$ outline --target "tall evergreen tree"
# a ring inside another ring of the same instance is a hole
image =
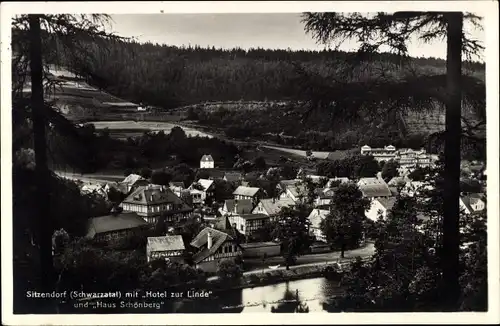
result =
[[[336,110],[351,110],[355,112],[356,107],[373,105],[378,108],[382,102],[386,109],[416,106],[421,107],[429,107],[438,101],[446,107],[446,123],[444,135],[445,147],[445,185],[443,233],[442,263],[443,275],[443,308],[452,311],[456,310],[460,291],[459,280],[459,195],[460,149],[462,130],[461,122],[462,106],[471,107],[484,116],[485,108],[485,96],[484,85],[473,77],[462,75],[462,51],[467,55],[477,54],[482,48],[478,41],[466,38],[463,28],[464,19],[478,26],[481,18],[469,13],[455,12],[397,12],[393,13],[379,13],[369,16],[358,13],[303,13],[303,19],[306,31],[312,33],[320,43],[340,43],[346,39],[353,39],[361,43],[358,54],[342,72],[345,78],[332,87],[324,86],[316,90],[314,106],[331,107]],[[400,64],[404,64],[408,56],[407,42],[413,37],[427,42],[445,37],[447,41],[447,55],[446,74],[432,76],[412,74],[404,78],[393,78],[382,73],[375,79],[366,78],[363,83],[353,83],[346,77],[368,57],[379,50],[382,45],[388,45],[390,49],[400,56]]]

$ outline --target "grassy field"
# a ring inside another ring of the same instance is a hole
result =
[[[108,128],[112,137],[123,138],[131,137],[141,135],[148,130],[157,132],[162,131],[169,134],[173,127],[178,126],[182,128],[188,136],[195,136],[212,137],[211,135],[195,129],[188,127],[167,122],[138,121],[128,120],[126,121],[95,121],[87,122],[94,125],[97,130]]]

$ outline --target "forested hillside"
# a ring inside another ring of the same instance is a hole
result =
[[[164,45],[119,41],[107,41],[100,44],[89,44],[88,53],[78,62],[68,62],[62,57],[58,63],[64,66],[75,66],[80,70],[92,73],[93,77],[89,83],[127,100],[161,107],[165,109],[208,101],[220,101],[241,100],[250,101],[281,100],[300,97],[304,93],[301,84],[296,82],[299,70],[329,78],[334,78],[339,67],[355,54],[336,51],[297,51],[252,49],[247,51],[240,49],[227,50],[195,47],[181,48]],[[382,68],[385,74],[401,75],[409,72],[399,66],[400,58],[391,54],[380,54],[366,59],[366,66],[352,74],[352,78],[361,80],[368,74],[378,73]],[[443,60],[431,58],[413,58],[410,65],[411,69],[426,74],[435,74],[440,73],[446,68]],[[484,65],[476,63],[466,65],[473,74],[484,80]]]

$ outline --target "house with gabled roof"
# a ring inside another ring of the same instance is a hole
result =
[[[374,198],[370,204],[370,208],[365,211],[365,216],[369,219],[373,221],[377,221],[380,215],[384,219],[386,219],[389,211],[391,210],[396,202],[396,197],[390,197],[386,198],[382,197],[383,198]]]
[[[204,179],[200,179],[189,186],[188,190],[189,189],[192,199],[193,204],[201,205],[209,201],[214,199],[215,192],[214,191],[214,180]]]
[[[185,252],[185,247],[183,239],[181,235],[164,235],[166,236],[154,237],[148,237],[147,240],[146,255],[147,253],[147,262],[159,259],[170,260],[183,261]]]
[[[483,211],[486,207],[486,203],[485,201],[480,194],[467,194],[469,195],[464,195],[460,197],[460,208],[467,214],[471,214],[477,212]]]
[[[252,211],[253,214],[263,214],[268,216],[272,218],[276,217],[281,211],[282,207],[291,207],[295,205],[295,203],[292,199],[288,198],[279,199],[271,198],[269,199],[261,199],[256,206]]]
[[[129,174],[123,181],[119,183],[123,188],[125,191],[125,193],[128,193],[141,186],[145,186],[152,183],[150,181],[139,175],[135,174]]]
[[[246,214],[231,215],[227,217],[230,221],[231,225],[234,225],[237,231],[246,236],[250,236],[256,231],[263,227],[270,222],[270,216],[264,214],[258,213],[250,213]]]
[[[283,199],[288,198],[292,200],[296,203],[302,202],[307,199],[308,192],[307,189],[306,185],[303,184],[299,182],[292,185],[287,185],[284,191],[280,194],[279,199]]]
[[[219,261],[226,259],[235,259],[237,256],[242,255],[242,248],[234,237],[227,233],[210,227],[206,227],[192,240],[190,244],[195,250],[193,257],[193,260],[197,268],[199,268],[207,272],[216,272]]]
[[[90,239],[106,241],[120,239],[139,231],[148,225],[144,220],[134,212],[125,212],[118,210],[114,210],[108,215],[90,218],[88,222],[86,237]]]
[[[232,199],[228,199],[224,201],[224,205],[219,210],[222,216],[228,215],[243,214],[247,214],[252,212],[254,206],[253,204],[253,200],[251,199],[242,199],[238,200]]]
[[[215,162],[213,158],[210,154],[204,154],[200,160],[200,168],[203,169],[213,169],[215,166]]]
[[[252,200],[253,204],[256,205],[259,199],[263,197],[263,193],[261,189],[257,187],[238,186],[233,193],[234,199],[237,200],[248,199]]]
[[[176,195],[168,187],[161,185],[148,185],[146,186],[140,186],[129,195],[120,205],[124,211],[135,212],[147,222],[150,223],[156,223],[162,215],[165,217],[166,221],[178,221],[186,218],[192,215],[193,209]]]
[[[329,178],[327,183],[326,186],[327,188],[331,188],[335,186],[334,185],[338,184],[342,184],[349,183],[350,181],[350,179],[346,177],[336,177],[332,178]]]

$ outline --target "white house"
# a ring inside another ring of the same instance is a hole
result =
[[[301,184],[298,184],[294,185],[290,185],[286,186],[285,190],[281,193],[279,199],[285,199],[287,198],[292,200],[296,203],[297,203],[301,202],[307,199],[307,189],[305,185]]]
[[[388,197],[390,198],[376,198],[371,201],[371,204],[369,209],[365,211],[365,216],[369,219],[373,221],[377,221],[380,215],[381,216],[385,219],[387,218],[387,213],[391,210],[394,205],[396,201],[396,198],[392,197]]]
[[[486,208],[486,204],[484,200],[482,199],[480,195],[476,194],[468,194],[470,195],[462,196],[460,198],[460,208],[467,214],[471,214],[475,212],[479,212],[485,209]]]
[[[326,242],[326,238],[322,231],[321,232],[320,225],[321,221],[325,219],[326,217],[330,212],[329,210],[317,209],[313,209],[313,210],[308,217],[308,218],[311,223],[310,228],[310,235],[314,236],[317,240],[322,242]]]
[[[205,154],[207,155],[203,155],[200,161],[200,168],[203,169],[212,169],[215,167],[215,163],[213,158],[212,156],[208,154],[209,155]]]
[[[203,179],[199,179],[198,181],[193,183],[188,189],[190,192],[192,198],[193,204],[204,204],[208,198],[213,198],[214,194],[214,180]]]

